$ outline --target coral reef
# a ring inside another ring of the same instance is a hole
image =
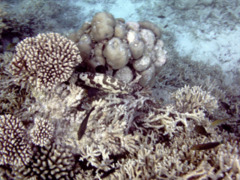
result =
[[[97,26],[100,24],[85,23],[75,37],[78,47],[71,41],[57,33],[40,34],[36,37],[26,39],[18,44],[13,59],[10,58],[10,69],[14,76],[9,73],[7,61],[1,60],[1,69],[6,70],[2,73],[4,79],[21,89],[21,82],[26,83],[32,88],[26,88],[26,96],[20,108],[9,113],[1,112],[0,121],[0,177],[4,179],[198,179],[209,179],[220,178],[238,179],[240,175],[239,138],[236,124],[239,117],[238,111],[232,111],[226,102],[226,96],[218,97],[217,87],[207,86],[202,86],[193,83],[203,82],[200,75],[196,77],[189,75],[189,85],[184,86],[187,82],[187,76],[181,66],[168,71],[163,68],[153,89],[149,87],[159,69],[165,62],[165,53],[163,49],[163,42],[159,39],[161,34],[157,26],[149,22],[132,22],[126,23],[121,19],[116,19],[106,12],[96,14],[93,21],[97,20],[106,26],[107,35],[97,30],[91,30],[93,25]],[[120,49],[113,49],[109,52],[105,52],[105,48],[112,39],[124,44],[129,54],[128,63],[119,69],[114,69],[107,61],[106,53],[115,53]],[[152,91],[158,86],[168,91],[169,100],[161,101]],[[211,126],[217,113],[219,118],[224,116],[229,117],[224,126]],[[217,144],[217,147],[209,147],[204,150],[195,148],[200,144]],[[206,134],[199,131],[198,127],[204,130]],[[136,42],[136,48],[130,44]],[[103,66],[108,69],[101,68],[97,66]],[[167,68],[171,65],[166,64]]]
[[[28,142],[25,136],[26,136],[26,130],[19,118],[17,118],[11,115],[7,114],[8,115],[1,115],[0,118],[0,149],[1,147],[0,154],[0,164],[3,165],[10,165],[19,166],[26,165],[31,160],[33,153],[31,146]]]
[[[71,153],[70,149],[66,147],[62,147],[55,144],[53,144],[46,147],[35,147],[33,157],[28,165],[18,168],[14,168],[13,171],[15,175],[12,177],[15,179],[24,179],[27,177],[31,177],[34,179],[41,179],[45,180],[50,179],[67,179],[65,180],[75,179],[76,173],[77,175],[76,167],[76,163],[74,155]]]
[[[166,52],[163,47],[164,46],[163,42],[160,38],[161,34],[160,28],[156,25],[148,21],[140,22],[125,22],[125,20],[120,18],[116,19],[110,14],[106,12],[102,12],[95,14],[91,22],[86,22],[78,32],[69,36],[70,39],[77,43],[84,63],[86,63],[90,71],[104,73],[118,78],[117,74],[123,67],[128,69],[126,77],[128,79],[121,78],[121,80],[127,82],[138,74],[142,76],[138,83],[144,87],[151,86],[154,84],[155,78],[159,71],[166,61]]]
[[[192,112],[194,109],[199,110],[204,110],[209,112],[210,113],[217,109],[218,105],[217,101],[214,97],[209,94],[211,93],[202,90],[199,86],[195,86],[191,88],[189,86],[185,86],[177,91],[173,94],[173,97],[176,103],[176,108],[177,108],[179,112]]]
[[[18,80],[19,85],[22,81],[23,84],[27,82],[36,88],[50,90],[54,88],[57,84],[68,80],[71,76],[74,67],[78,65],[82,60],[78,49],[73,42],[64,37],[57,33],[48,33],[46,34],[40,34],[35,37],[31,38],[27,38],[20,42],[16,47],[16,52],[11,63],[10,68],[13,74]]]
[[[32,141],[35,145],[44,146],[48,145],[50,142],[53,135],[53,132],[54,128],[52,123],[51,125],[51,122],[45,119],[39,118],[37,120],[37,117],[34,121],[34,127],[31,129],[30,134]]]
[[[13,57],[13,53],[9,52],[5,52],[4,54],[0,54],[0,90],[1,88],[0,95],[0,113],[12,113],[15,111],[20,110],[28,94],[25,89],[22,89],[16,85],[15,84],[8,67]]]

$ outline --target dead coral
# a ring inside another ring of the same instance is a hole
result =
[[[17,44],[16,48],[16,52],[11,63],[10,68],[12,73],[16,78],[16,83],[28,83],[38,89],[43,90],[52,90],[56,85],[69,79],[72,74],[74,67],[78,65],[82,60],[78,49],[73,42],[64,37],[57,33],[48,33],[44,34],[39,34],[35,37],[27,38]]]

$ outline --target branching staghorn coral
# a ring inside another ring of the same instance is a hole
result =
[[[205,110],[211,113],[218,107],[217,100],[208,92],[202,90],[201,87],[197,86],[193,86],[191,89],[189,86],[186,86],[176,91],[172,96],[176,103],[177,110],[180,112],[191,112],[194,110]]]
[[[77,130],[71,132],[66,140],[67,144],[73,146],[75,150],[81,154],[80,162],[87,161],[89,166],[95,167],[99,177],[103,176],[106,171],[113,170],[115,166],[116,157],[124,156],[129,153],[132,154],[135,152],[138,146],[138,137],[130,134],[126,134],[127,126],[127,119],[131,118],[135,106],[137,109],[137,101],[131,104],[127,99],[123,100],[114,94],[110,94],[98,100],[93,101],[89,106],[95,107],[95,108],[90,115],[85,133],[82,138],[78,141],[77,134]],[[79,127],[80,122],[75,121],[73,119],[71,127]],[[86,115],[79,113],[75,119],[81,119],[83,120]]]
[[[234,178],[239,173],[237,164],[239,160],[238,150],[239,146],[236,142],[237,138],[232,135],[218,131],[211,129],[209,120],[205,116],[204,112],[200,110],[188,112],[178,112],[175,106],[162,107],[143,90],[134,94],[113,94],[109,93],[96,95],[93,100],[82,93],[82,87],[75,87],[75,91],[68,91],[69,85],[60,89],[57,94],[58,103],[60,103],[60,96],[68,102],[72,94],[80,94],[81,98],[78,102],[80,106],[75,106],[76,103],[62,103],[65,115],[69,114],[69,119],[59,119],[60,122],[68,121],[70,123],[62,129],[69,130],[62,138],[60,142],[65,144],[71,149],[70,151],[79,156],[72,165],[67,166],[75,172],[76,179],[111,178],[117,178],[121,179],[136,178],[140,179],[145,178],[163,178],[172,179],[184,177],[213,177],[217,170],[217,177],[225,177],[224,172],[228,173],[230,177]],[[40,167],[44,169],[45,159],[34,165],[30,164],[22,168],[33,169],[29,171],[18,171],[14,173],[21,177],[40,177],[38,170]],[[227,142],[219,146],[219,148],[202,151],[197,151],[191,150],[191,146],[200,143],[212,141],[221,141],[223,140]],[[80,125],[92,107],[95,107],[88,119],[87,127],[80,141],[77,135]],[[209,139],[194,132],[194,124],[206,125],[208,131],[211,135]],[[58,112],[53,103],[49,103],[46,109],[48,112]],[[56,176],[48,168],[43,175],[43,180],[47,175]],[[46,146],[36,152],[41,151],[50,147]],[[61,177],[74,177],[67,174]],[[45,97],[50,102],[56,101]],[[227,141],[230,137],[234,141]],[[41,103],[47,103],[46,99]],[[219,163],[223,163],[219,168]],[[229,156],[229,160],[225,159]],[[26,174],[23,172],[31,172]]]

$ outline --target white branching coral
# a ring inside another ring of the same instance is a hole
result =
[[[0,118],[0,164],[3,165],[8,165],[6,164],[18,166],[25,165],[29,162],[31,158],[33,153],[31,148],[30,145],[26,139],[26,130],[19,118],[17,118],[11,115],[1,115]]]
[[[120,98],[115,94],[109,94],[97,100],[95,100],[88,104],[90,109],[95,108],[91,112],[88,118],[87,127],[83,135],[79,141],[78,136],[78,132],[83,130],[80,125],[86,120],[87,115],[89,112],[88,110],[83,113],[80,110],[71,122],[71,127],[72,131],[68,135],[65,141],[69,145],[73,147],[77,152],[81,154],[80,161],[82,163],[87,162],[87,165],[96,168],[97,173],[96,177],[100,178],[105,175],[103,173],[114,169],[115,163],[117,157],[123,157],[129,154],[133,154],[137,151],[139,143],[139,135],[134,135],[126,133],[130,119],[134,119],[134,109],[142,106],[142,99],[134,101],[133,97]],[[132,100],[133,101],[129,101],[128,98]]]
[[[31,104],[31,105],[28,110],[28,112],[41,114],[41,116],[52,119],[61,119],[61,118],[69,115],[68,113],[70,109],[76,107],[81,101],[85,96],[85,92],[83,88],[80,87],[73,84],[71,84],[67,86],[63,84],[55,88],[55,93],[47,93],[43,92],[33,91],[32,92],[33,97],[35,97],[35,103]]]
[[[30,134],[32,141],[35,145],[45,146],[49,144],[51,139],[53,136],[54,129],[53,125],[49,120],[41,118],[35,118],[34,123],[34,127],[31,129]]]
[[[84,142],[90,145],[93,139],[97,146],[101,144],[104,145],[108,152],[112,155],[120,154],[127,151],[132,152],[135,150],[130,147],[131,143],[135,143],[134,139],[138,140],[136,137],[132,137],[132,135],[124,135],[125,131],[127,128],[127,121],[129,116],[126,112],[132,108],[127,104],[120,104],[123,103],[120,98],[113,95],[111,95],[97,101],[94,101],[92,104],[95,108],[93,115],[89,117],[88,128],[85,133],[85,136],[81,139],[80,144]],[[80,149],[85,148],[84,146]],[[112,101],[108,100],[112,99]]]
[[[193,112],[194,108],[196,110],[205,110],[211,113],[216,109],[218,108],[218,103],[216,98],[212,96],[209,92],[202,90],[200,86],[194,86],[192,87],[186,86],[178,90],[172,94],[172,97],[175,101],[177,110],[180,112]]]
[[[48,33],[44,34],[39,34],[35,37],[30,37],[25,39],[16,45],[16,52],[10,66],[12,73],[17,79],[17,83],[24,83],[28,82],[29,83],[38,89],[44,90],[45,89],[50,90],[56,86],[56,85],[69,79],[73,71],[75,66],[82,62],[81,56],[79,51],[77,47],[72,41],[57,33]]]
[[[28,108],[28,112],[35,122],[30,132],[31,139],[30,143],[33,147],[34,153],[29,163],[20,168],[14,166],[12,173],[22,179],[30,178],[43,179],[142,179],[180,179],[213,178],[215,174],[219,179],[227,177],[234,179],[238,178],[240,174],[239,165],[239,144],[235,143],[240,139],[231,134],[224,133],[216,128],[212,129],[206,111],[211,112],[217,108],[217,100],[208,92],[203,90],[198,86],[181,88],[173,94],[174,104],[163,105],[152,97],[149,89],[136,89],[132,83],[127,84],[105,74],[85,73],[74,74],[69,81],[70,84],[62,83],[54,87],[54,92],[40,92],[36,89],[32,89],[31,96],[34,100]],[[204,143],[208,144],[212,142],[219,146],[201,151],[192,147]],[[204,135],[196,131],[196,125],[206,129],[208,136]],[[91,91],[91,88],[83,89],[87,86],[98,89],[95,95],[88,95],[87,90]],[[86,85],[81,87],[82,80]]]

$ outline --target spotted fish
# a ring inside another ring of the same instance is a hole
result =
[[[79,79],[84,82],[85,85],[94,88],[96,88],[105,92],[117,94],[129,94],[133,91],[132,88],[127,85],[127,84],[120,80],[111,76],[105,75],[106,74],[96,73],[85,72],[79,74]]]

